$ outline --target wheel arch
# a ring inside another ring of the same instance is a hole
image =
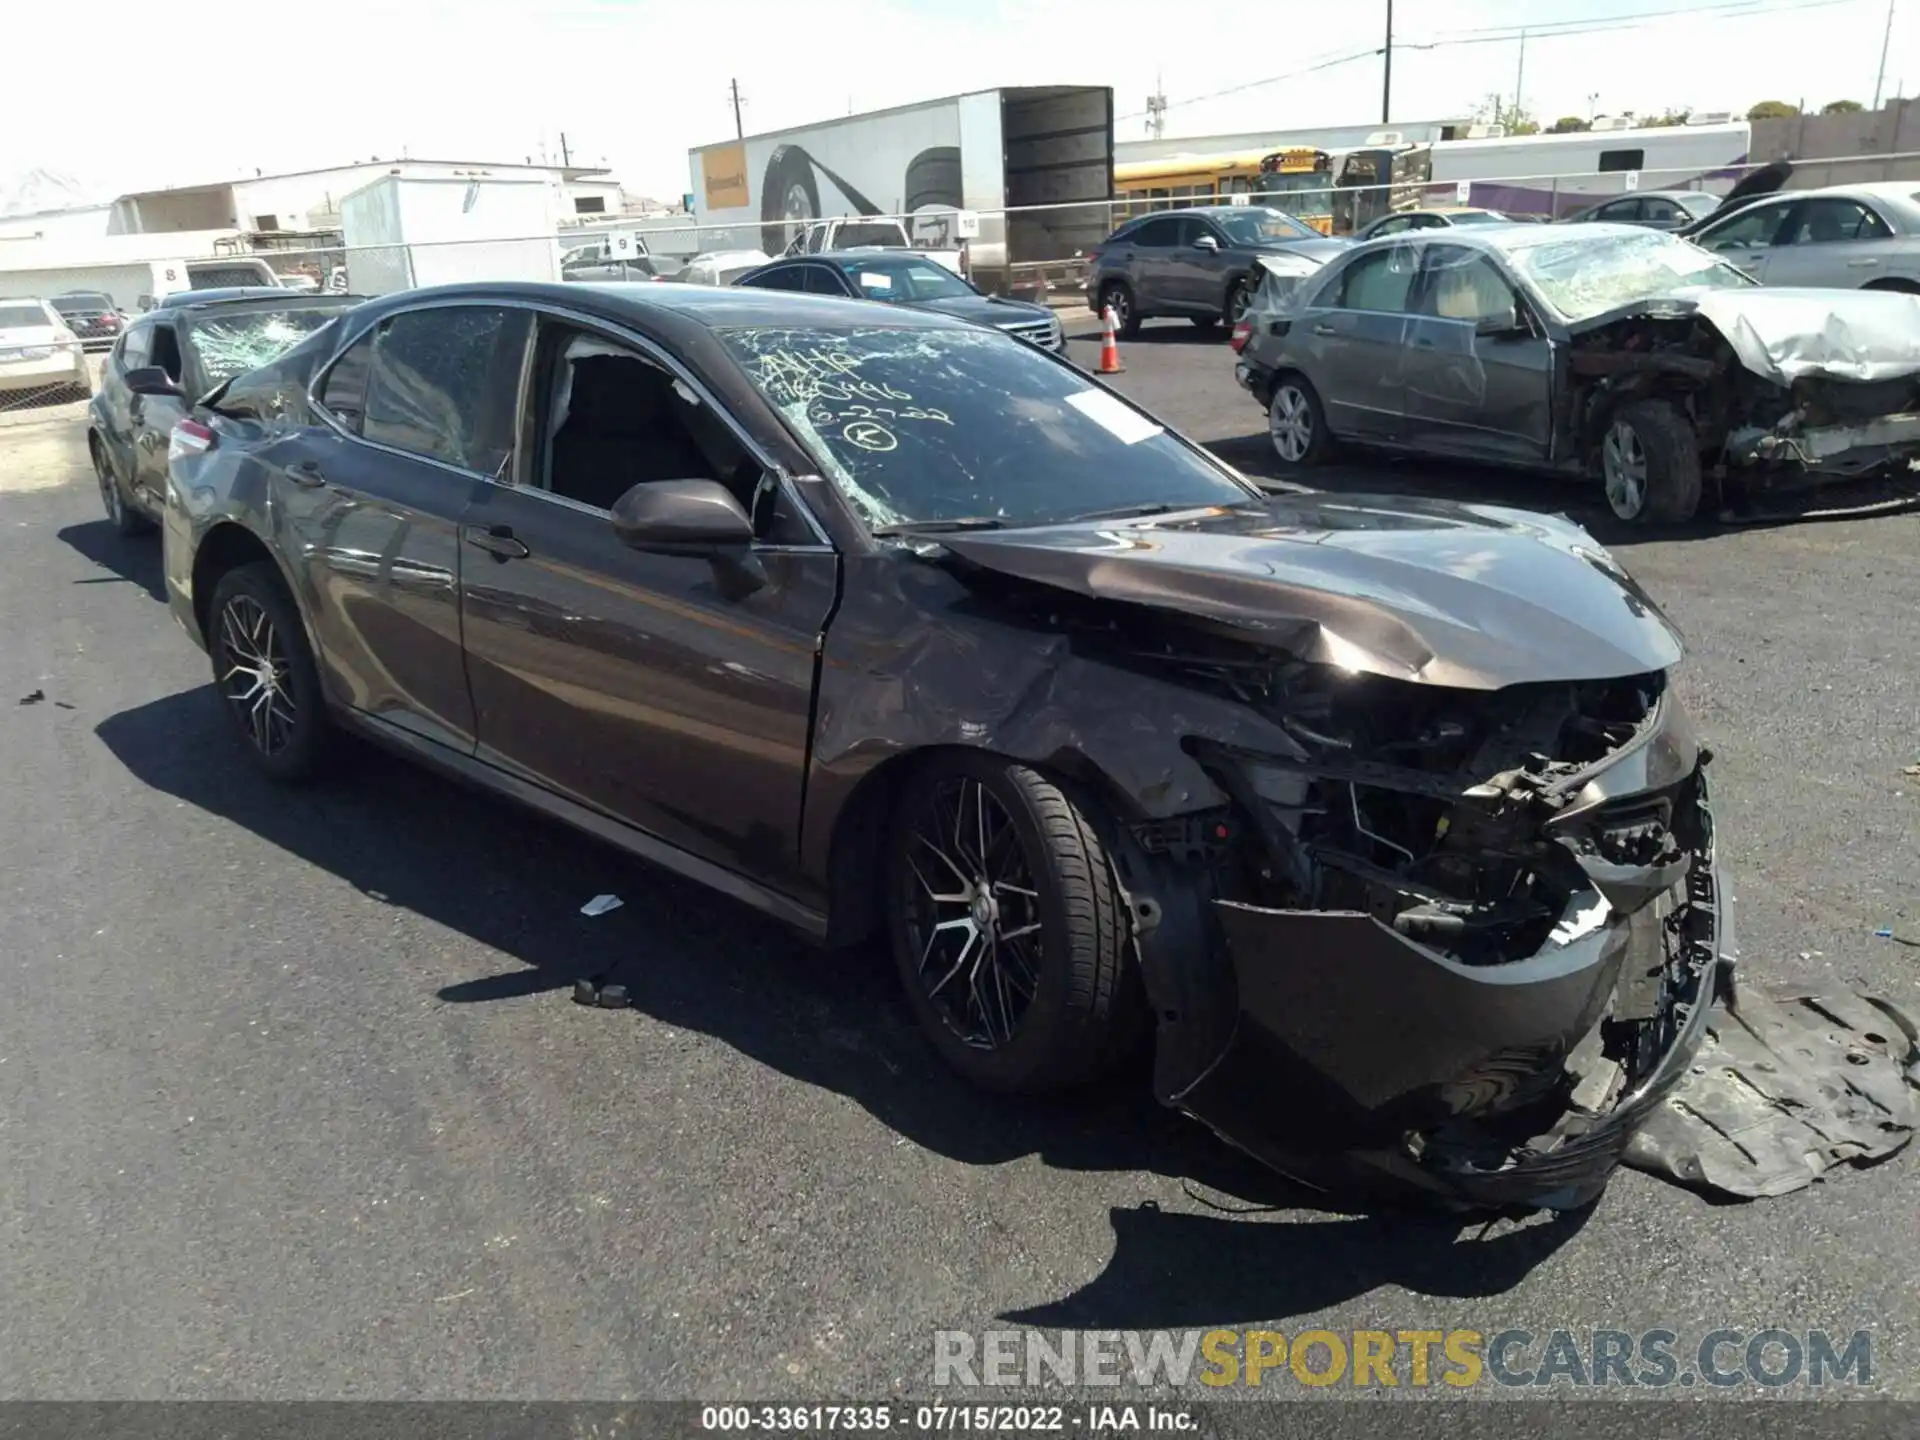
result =
[[[1099,807],[1087,816],[1098,832],[1127,813],[1129,807],[1122,789],[1080,752],[1065,752],[1041,759],[1009,753],[993,747],[935,743],[889,756],[860,779],[840,807],[831,827],[826,878],[827,916],[826,945],[837,948],[861,944],[878,933],[884,922],[884,886],[874,881],[884,867],[887,826],[914,776],[943,757],[957,755],[983,756],[1033,770],[1061,788],[1079,805]]]
[[[202,534],[195,548],[190,582],[193,614],[203,642],[209,641],[209,609],[215,588],[226,574],[245,565],[266,561],[271,564],[300,619],[309,647],[318,662],[319,653],[305,608],[299,604],[298,593],[280,557],[251,528],[236,520],[221,520]]]

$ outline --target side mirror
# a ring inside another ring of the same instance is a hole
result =
[[[1218,252],[1219,244],[1215,237],[1209,234],[1202,234],[1195,239],[1194,244],[1195,248],[1210,252]]]
[[[1480,317],[1476,324],[1476,335],[1496,338],[1514,336],[1523,332],[1516,306],[1509,305],[1501,313]]]
[[[631,488],[617,500],[611,512],[612,526],[624,545],[650,553],[710,556],[730,551],[743,551],[753,540],[752,522],[733,494],[717,482],[700,478],[641,483]]]
[[[148,366],[128,371],[124,380],[130,391],[138,395],[165,396],[186,399],[185,391],[172,379],[162,367]]]

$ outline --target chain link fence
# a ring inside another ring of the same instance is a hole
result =
[[[144,314],[178,291],[275,287],[296,294],[339,297],[340,303],[427,285],[514,278],[578,283],[727,284],[805,234],[799,227],[700,226],[687,216],[645,217],[533,236],[349,247],[341,236],[257,237],[222,254],[161,262],[102,265],[26,273],[1,269],[0,306],[0,424],[76,412],[97,387],[103,363],[120,363],[119,338]],[[927,232],[927,215],[860,218],[905,222],[917,243],[929,246],[990,292],[1046,302],[1082,301],[1087,252],[1123,221],[1152,210],[1205,203],[1202,199],[1138,193],[1103,202],[1079,202],[976,213],[980,238]],[[1542,223],[1639,192],[1690,188],[1721,196],[1756,165],[1734,165],[1705,177],[1678,172],[1553,175],[1465,181],[1416,180],[1365,186],[1335,185],[1232,197],[1232,203],[1269,203],[1311,220],[1328,214],[1334,234],[1352,233],[1386,214],[1476,205]],[[1920,151],[1799,162],[1785,189],[1791,191],[1830,185],[1920,180]],[[142,352],[142,363],[179,363],[178,358]]]

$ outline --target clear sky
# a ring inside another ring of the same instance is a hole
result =
[[[393,156],[477,160],[558,159],[563,131],[576,163],[609,163],[630,189],[672,200],[686,189],[686,149],[733,134],[728,81],[739,78],[748,134],[974,89],[1038,82],[1113,85],[1121,139],[1142,137],[1144,100],[1159,82],[1169,98],[1168,135],[1377,120],[1382,67],[1377,54],[1296,73],[1381,44],[1387,0],[1208,0],[807,0],[554,0],[511,7],[486,0],[349,0],[245,12],[244,24],[139,0],[25,1],[9,19],[9,83],[0,135],[0,193],[36,167],[70,176],[98,195]],[[1401,120],[1463,115],[1495,90],[1542,116],[1682,107],[1742,112],[1757,99],[1872,101],[1888,0],[1396,0],[1393,112]],[[1898,0],[1885,90],[1920,88],[1920,0]],[[1525,42],[1481,32],[1587,23],[1620,27],[1534,36]]]

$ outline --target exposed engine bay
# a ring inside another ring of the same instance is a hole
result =
[[[1769,485],[1858,476],[1907,466],[1920,452],[1920,358],[1857,333],[1861,317],[1843,313],[1845,296],[1823,295],[1810,332],[1769,331],[1755,321],[1794,306],[1797,292],[1737,292],[1738,311],[1709,292],[1694,306],[1652,305],[1583,329],[1575,335],[1569,359],[1570,392],[1561,398],[1560,432],[1577,438],[1578,460],[1594,451],[1607,416],[1625,399],[1655,396],[1676,404],[1692,423],[1707,470]],[[1913,297],[1915,322],[1920,324],[1920,297]]]

